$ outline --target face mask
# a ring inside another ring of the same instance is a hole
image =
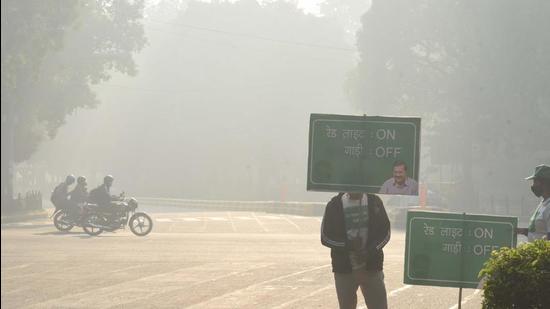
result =
[[[532,185],[531,188],[532,191],[536,197],[538,197],[542,196],[542,188],[539,186]]]

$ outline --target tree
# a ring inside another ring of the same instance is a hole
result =
[[[483,184],[483,190],[506,190],[506,185],[513,185],[503,180],[521,176],[509,170],[519,165],[516,159],[529,157],[529,161],[537,158],[550,159],[547,146],[544,141],[550,140],[550,127],[547,120],[550,115],[550,70],[550,60],[547,56],[550,51],[550,37],[544,33],[550,26],[550,4],[545,1],[533,1],[526,3],[512,0],[479,2],[426,0],[421,1],[392,0],[374,2],[371,8],[362,18],[363,27],[358,36],[358,47],[361,59],[350,82],[354,101],[370,113],[415,114],[423,116],[428,157],[435,163],[458,166],[462,172],[460,190],[463,203],[473,205],[475,201],[466,199],[475,195],[476,184],[481,184],[481,179],[496,177],[503,181]]]
[[[99,102],[90,86],[109,80],[112,73],[116,71],[130,75],[136,74],[136,67],[132,55],[143,48],[146,42],[141,21],[144,1],[84,0],[63,1],[59,0],[41,1],[18,1],[2,0],[2,184],[2,201],[11,199],[13,192],[12,181],[13,164],[27,160],[35,152],[41,141],[55,136],[58,128],[63,125],[66,116],[81,108],[94,108]]]
[[[149,46],[136,59],[140,66],[140,75],[135,78],[116,78],[100,87],[101,98],[106,102],[113,101],[120,104],[105,104],[95,111],[97,121],[87,124],[83,113],[71,118],[59,137],[41,148],[32,161],[37,164],[47,162],[49,173],[58,175],[67,168],[77,169],[89,177],[89,183],[95,185],[107,172],[116,176],[115,186],[137,195],[210,199],[304,199],[319,200],[319,193],[305,192],[305,169],[307,158],[308,119],[311,112],[347,112],[342,84],[354,64],[354,49],[345,43],[343,30],[338,20],[305,14],[292,3],[281,1],[261,4],[253,0],[232,2],[222,1],[205,2],[191,0],[185,10],[166,9],[164,1],[147,12],[145,25]],[[86,158],[87,149],[73,149],[72,157],[60,163],[50,159],[67,146],[78,143],[79,135],[85,135],[88,146],[97,152],[92,161]],[[98,137],[98,130],[113,132],[107,136]],[[114,144],[123,151],[111,152]],[[127,117],[130,108],[133,115]]]

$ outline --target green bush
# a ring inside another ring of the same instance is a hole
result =
[[[497,309],[518,308],[522,309],[535,308],[546,309],[550,308],[550,241],[539,240],[532,243],[523,244],[517,248],[503,248],[493,252],[491,257],[485,264],[479,275],[486,278],[483,287],[483,309]]]

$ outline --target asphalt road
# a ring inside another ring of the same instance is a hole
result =
[[[330,263],[329,249],[322,246],[319,239],[320,218],[248,212],[165,212],[151,214],[154,219],[153,233],[143,238],[135,236],[128,230],[102,234],[98,237],[89,237],[77,228],[67,233],[58,233],[49,220],[42,220],[24,223],[1,225],[1,308],[290,308],[338,308]],[[390,308],[457,308],[458,289],[403,285],[403,274],[405,235],[403,231],[393,230],[391,240],[385,248],[385,280]],[[479,290],[464,289],[462,308],[481,308],[481,294]],[[359,308],[365,308],[359,291]]]

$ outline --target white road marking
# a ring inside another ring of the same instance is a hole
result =
[[[261,215],[263,216],[259,216],[260,218],[265,219],[275,220],[279,220],[282,218],[278,216],[265,215]]]
[[[208,219],[212,221],[228,221],[228,219],[227,218],[219,217],[209,217]]]
[[[209,299],[199,303],[193,305],[186,308],[193,308],[197,307],[201,308],[208,307],[203,305],[205,304],[218,299],[246,290],[254,289],[259,286],[291,277],[305,273],[329,267],[332,264],[325,264],[325,265],[313,267],[308,269],[277,277],[267,280],[256,283],[240,289],[234,290],[230,292]]]
[[[283,215],[281,215],[281,219],[282,218],[288,222],[290,224],[294,226],[297,230],[297,231],[301,231],[301,229],[297,224],[292,221],[287,217]]]
[[[266,233],[269,232],[267,228],[264,225],[258,218],[255,214],[256,213],[251,213],[253,217],[260,226]]]
[[[414,287],[411,285],[404,285],[403,287],[396,289],[392,291],[388,294],[388,298],[391,297],[392,297],[401,292],[408,289]]]
[[[3,271],[17,269],[25,268],[33,264],[21,264],[23,265],[19,265],[10,267],[3,267],[2,270]]]
[[[478,294],[482,291],[480,289],[476,289],[474,293],[467,297],[462,300],[461,303],[463,305],[470,301],[471,300]],[[451,309],[456,309],[458,308],[458,304],[448,308]]]
[[[309,298],[327,290],[335,288],[333,284],[331,284],[316,290],[308,294],[301,297],[297,298],[294,299],[279,305],[271,308],[283,308],[285,307],[301,301]]]
[[[232,217],[240,220],[253,220],[255,219],[251,217],[237,216],[236,217]]]
[[[231,212],[227,212],[228,218],[229,216],[229,221],[230,221],[233,232],[237,232],[234,222],[232,217]]]
[[[388,298],[392,297],[401,292],[408,289],[414,287],[411,285],[405,285],[400,288],[390,291],[391,292],[387,294],[387,298]],[[366,309],[368,308],[364,305],[360,305],[357,309]]]
[[[209,282],[214,282],[223,278],[236,275],[256,269],[272,266],[275,263],[261,263],[240,271],[226,272],[216,277],[194,282],[184,286],[164,286],[161,284],[152,284],[146,291],[136,288],[136,284],[144,283],[151,282],[156,280],[162,282],[163,278],[170,277],[181,271],[186,272],[193,269],[205,267],[205,264],[201,264],[191,267],[186,267],[159,274],[139,278],[101,287],[70,295],[63,296],[47,300],[27,306],[26,308],[55,308],[64,307],[70,304],[70,307],[88,308],[92,307],[99,308],[119,308],[125,304],[141,300],[149,299],[156,296],[181,290],[194,286]],[[137,290],[140,291],[140,296],[129,298],[112,297],[122,295],[116,293],[126,293]]]
[[[107,272],[108,274],[112,274],[122,272],[129,270],[139,268],[144,266],[142,265],[135,265],[133,266],[126,267],[119,269],[118,269],[111,271]]]
[[[203,224],[201,228],[201,232],[205,232],[207,227],[206,213],[204,211],[202,214],[202,220]]]
[[[195,282],[182,288],[183,289],[188,289],[191,287],[200,285],[205,283],[214,282],[218,281],[218,280],[248,272],[255,269],[259,269],[271,266],[273,263],[263,264],[259,266],[258,265],[246,269],[241,271],[235,271],[222,275],[216,277]],[[118,308],[122,305],[134,302],[137,300],[144,300],[158,295],[164,293],[164,291],[160,293],[154,293],[151,295],[136,298],[132,298],[132,299],[125,302],[119,302],[113,305],[105,308]],[[169,292],[173,292],[173,290]]]

